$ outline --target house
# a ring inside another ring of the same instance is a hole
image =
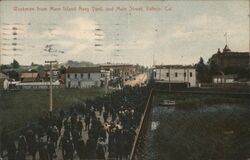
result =
[[[20,75],[20,80],[22,83],[33,82],[45,82],[49,81],[49,75],[48,73],[44,71],[36,72],[32,71],[34,72],[22,72]]]
[[[20,76],[20,79],[22,83],[29,82],[39,82],[40,78],[39,79],[39,74],[36,72],[22,72]]]
[[[195,87],[197,86],[196,79],[196,71],[194,67],[192,66],[173,65],[155,65],[153,69],[153,80],[157,83],[177,84],[184,84],[184,86],[189,87]]]
[[[235,80],[239,77],[235,74],[232,74],[228,75],[217,75],[213,76],[213,83],[235,83]]]
[[[100,67],[68,67],[70,68],[66,69],[66,87],[69,88],[85,88],[96,87],[100,87],[101,83],[100,78],[101,80],[101,72]]]

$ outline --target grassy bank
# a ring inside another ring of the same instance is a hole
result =
[[[44,114],[46,114],[48,110],[49,102],[49,90],[18,90],[20,91],[1,92],[0,101],[0,131],[5,125],[10,131],[17,128],[22,127],[28,122],[35,121]],[[54,110],[63,109],[70,107],[73,104],[79,101],[85,100],[87,98],[93,98],[97,96],[100,96],[104,94],[104,89],[90,88],[92,89],[54,89],[53,92],[54,106]]]

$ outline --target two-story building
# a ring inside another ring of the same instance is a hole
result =
[[[154,81],[159,83],[178,84],[184,84],[188,87],[195,87],[197,86],[196,79],[196,71],[194,67],[192,66],[174,65],[155,65],[154,68],[153,77]]]
[[[116,63],[104,63],[106,64],[101,64],[100,67],[102,70],[110,71],[110,79],[113,79],[119,77],[124,77],[133,76],[133,75],[135,72],[135,70],[132,64],[124,64],[120,63],[122,64]]]
[[[101,72],[100,67],[69,67],[66,71],[66,88],[85,88],[96,87],[100,87],[101,83]]]

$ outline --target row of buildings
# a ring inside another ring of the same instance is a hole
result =
[[[132,77],[137,73],[133,65],[129,64],[115,64],[107,63],[94,67],[68,67],[65,71],[61,72],[57,69],[53,69],[52,76],[53,81],[52,84],[54,88],[80,88],[101,87],[111,82],[117,81],[119,79],[121,83],[118,85],[123,85],[122,82]],[[49,88],[50,82],[49,84],[50,78],[50,71],[31,71],[22,71],[19,75],[19,82],[11,79],[7,77],[9,76],[2,73],[1,74],[6,76],[1,79],[8,79],[10,88],[35,89],[42,89]]]
[[[245,81],[249,81],[250,77],[250,52],[238,52],[232,51],[226,44],[222,52],[218,49],[217,53],[213,54],[210,59],[208,63],[213,64],[216,68],[217,72],[213,75],[212,79],[212,83],[217,84],[232,84],[239,83],[238,78],[245,79]],[[155,65],[153,68],[153,79],[156,84],[164,84],[181,85],[187,87],[196,87],[201,85],[197,80],[197,75],[196,68],[193,66],[171,65]],[[244,74],[245,71],[245,76]]]
[[[97,87],[106,85],[110,80],[115,80],[122,79],[122,82],[136,74],[135,69],[132,64],[111,64],[110,63],[96,67],[69,67],[66,71],[66,87],[69,88],[82,88]]]
[[[130,79],[137,74],[137,72],[134,66],[130,64],[115,64],[107,63],[94,67],[68,67],[64,73],[60,73],[57,69],[53,70],[53,87],[80,88],[100,87],[112,85],[116,86],[122,86],[125,80]],[[212,55],[213,56],[209,59],[209,63],[213,63],[217,68],[217,73],[213,77],[213,83],[218,84],[223,83],[235,83],[240,75],[239,75],[242,70],[247,72],[250,71],[250,56],[249,52],[234,52],[229,49],[228,45],[226,45],[222,52],[218,48],[218,52]],[[195,87],[199,86],[199,82],[197,82],[197,74],[195,66],[187,65],[188,66],[176,65],[155,65],[152,69],[153,71],[152,78],[156,83],[161,84],[169,84],[180,85],[186,87]],[[20,73],[20,82],[9,82],[10,86],[13,85],[20,88],[49,88],[50,71],[46,70],[47,71],[31,72],[24,71]],[[0,83],[3,83],[3,79],[2,81],[0,77]],[[250,77],[246,77],[249,81]],[[249,76],[249,73],[245,74]],[[0,76],[4,77],[3,74]]]

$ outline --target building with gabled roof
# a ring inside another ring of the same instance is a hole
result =
[[[20,79],[22,83],[27,82],[38,82],[40,78],[39,79],[39,74],[36,72],[22,72],[20,75]]]
[[[70,68],[66,69],[66,87],[69,88],[85,88],[96,87],[100,87],[101,83],[101,72],[100,67],[68,67]]]

